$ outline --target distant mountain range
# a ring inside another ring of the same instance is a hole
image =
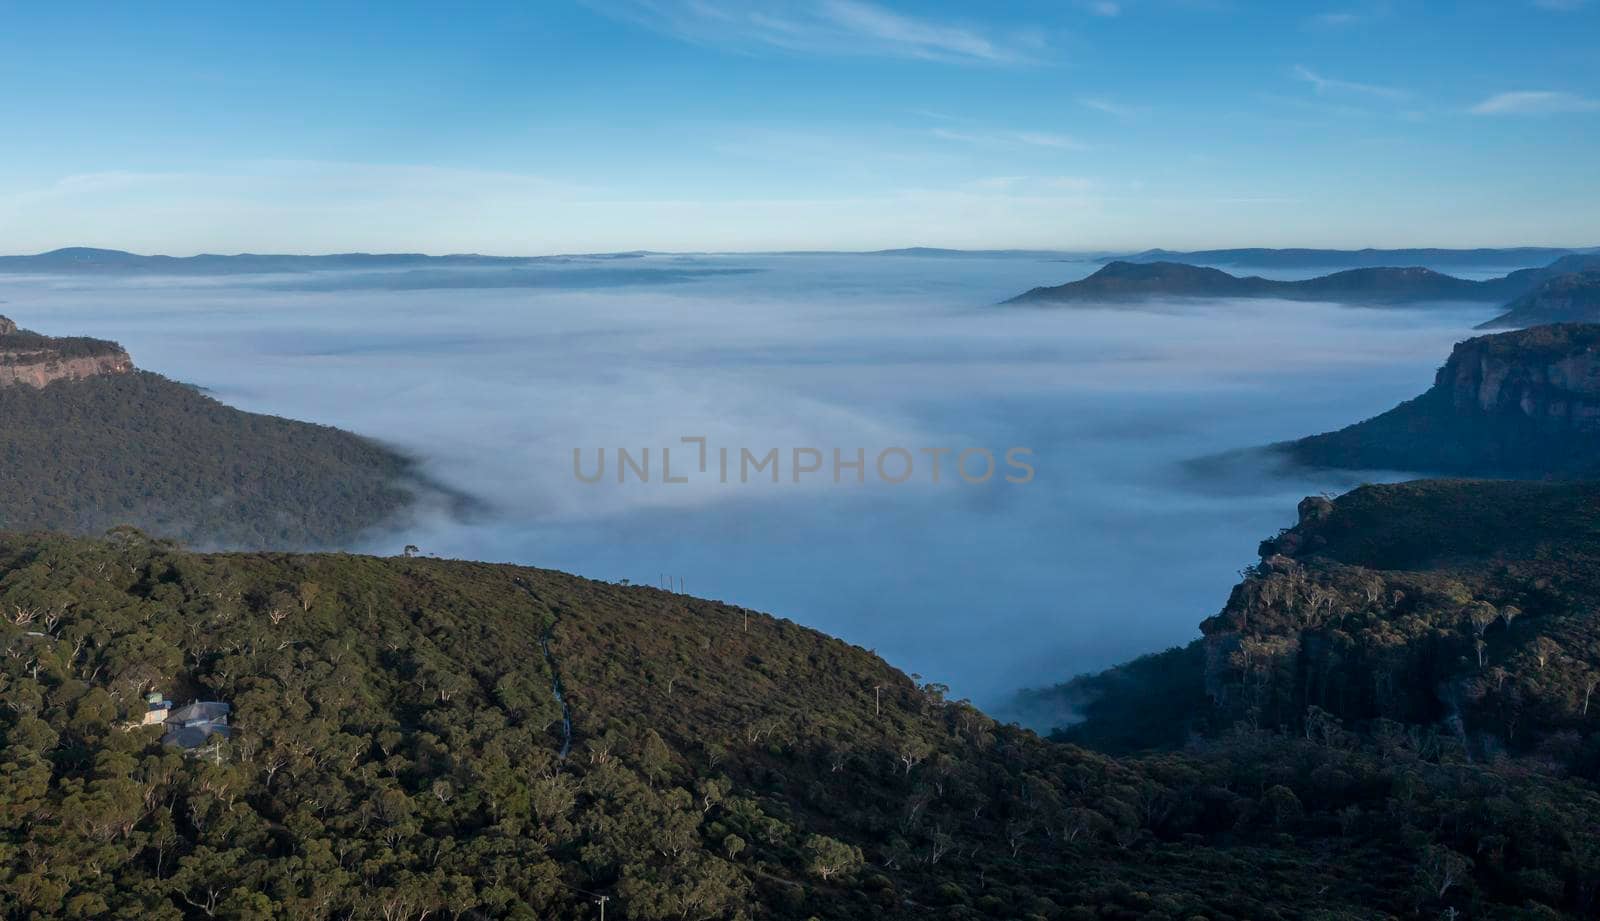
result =
[[[184,257],[136,254],[118,250],[81,247],[69,247],[33,255],[0,256],[0,273],[208,275],[423,268],[512,268],[521,266],[640,258],[652,253],[641,252],[525,257],[510,257],[462,254],[436,256],[412,253],[371,254],[355,253],[320,255],[264,254],[206,254]]]
[[[1506,248],[1451,249],[1427,248],[1343,250],[1303,248],[1245,248],[1192,251],[1187,252],[1153,249],[1134,254],[1102,258],[1100,262],[1122,261],[1136,263],[1164,262],[1205,265],[1225,265],[1283,269],[1300,268],[1338,269],[1351,268],[1372,268],[1403,265],[1423,265],[1469,269],[1501,269],[1512,266],[1537,266],[1567,255],[1588,255],[1600,253],[1600,248],[1512,247]]]
[[[1012,304],[1102,303],[1173,297],[1231,298],[1272,298],[1374,304],[1391,304],[1442,301],[1503,301],[1529,292],[1543,282],[1561,275],[1600,269],[1600,254],[1592,255],[1566,255],[1541,268],[1520,269],[1501,277],[1479,281],[1459,278],[1420,267],[1388,267],[1351,269],[1304,280],[1280,280],[1251,276],[1235,276],[1218,269],[1173,262],[1138,263],[1115,260],[1084,279],[1059,285],[1034,288],[1003,303]]]
[[[1054,261],[1151,264],[1161,262],[1194,265],[1231,265],[1279,269],[1312,268],[1335,269],[1421,265],[1468,270],[1502,269],[1513,266],[1539,266],[1566,255],[1600,255],[1600,248],[1523,247],[1484,249],[1368,249],[1358,250],[1245,248],[1185,252],[1156,249],[1125,255],[1050,249],[963,249],[915,246],[868,251],[799,250],[764,253],[731,253],[636,251],[528,256],[496,256],[476,254],[431,255],[418,253],[264,254],[204,254],[188,256],[143,255],[120,250],[88,247],[66,247],[39,254],[0,256],[0,273],[217,275],[408,269],[508,268],[635,259],[652,256],[767,255],[845,255],[969,259],[1028,259]]]

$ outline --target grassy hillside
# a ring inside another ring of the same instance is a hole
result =
[[[416,479],[408,461],[377,444],[338,429],[238,411],[185,386],[146,371],[53,382],[46,387],[0,386],[0,529],[39,529],[96,534],[116,525],[131,524],[161,535],[208,546],[307,547],[336,545],[402,512],[411,502]]]
[[[512,566],[340,555],[194,554],[125,530],[103,540],[10,536],[0,545],[0,913],[9,918],[298,919],[593,918],[597,894],[610,897],[608,918],[864,918],[1223,919],[1429,917],[1453,907],[1474,917],[1533,918],[1593,909],[1600,804],[1589,785],[1474,764],[1417,736],[1373,745],[1332,733],[1313,740],[1246,731],[1207,751],[1119,761],[1002,726],[891,669],[870,653],[781,620],[705,600]],[[198,758],[160,745],[158,729],[120,729],[152,687],[176,699],[217,698],[234,704],[235,737]]]

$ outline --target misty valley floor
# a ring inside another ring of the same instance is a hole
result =
[[[1087,274],[1095,266],[1031,258],[804,256],[647,257],[585,281],[510,287],[415,285],[330,274],[302,287],[279,279],[3,279],[7,310],[46,332],[90,331],[120,340],[150,369],[207,388],[234,406],[336,425],[389,442],[420,458],[428,475],[489,502],[491,513],[467,523],[431,514],[361,550],[392,554],[408,543],[442,556],[526,563],[648,585],[670,573],[692,593],[779,613],[877,651],[894,664],[1000,711],[1017,686],[1045,684],[1191,638],[1198,620],[1214,611],[1261,538],[1290,523],[1299,498],[1385,475],[1268,476],[1247,466],[1222,477],[1195,477],[1185,460],[1338,427],[1424,389],[1447,347],[1488,316],[1492,306],[1379,311],[1272,301],[1176,304],[1163,311],[1006,312],[991,305],[1014,292]],[[799,446],[873,454],[885,447],[1031,448],[1037,473],[1032,483],[836,485],[825,475],[806,482],[662,485],[579,484],[572,475],[572,449],[678,446],[685,435],[760,453]]]

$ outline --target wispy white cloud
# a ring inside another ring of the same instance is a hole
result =
[[[1410,95],[1407,91],[1391,87],[1326,77],[1302,65],[1296,65],[1292,71],[1295,78],[1311,84],[1318,94],[1345,94],[1361,95],[1392,100],[1405,99]]]
[[[943,128],[934,128],[930,134],[940,139],[986,147],[1017,147],[1022,146],[1064,150],[1082,150],[1087,146],[1076,139],[1066,135],[1036,131],[1013,131],[989,132],[961,131]]]
[[[1117,102],[1100,97],[1080,97],[1078,100],[1079,104],[1087,108],[1124,119],[1130,119],[1135,118],[1142,113],[1142,108]]]
[[[1305,21],[1305,26],[1312,29],[1334,30],[1352,28],[1369,24],[1388,18],[1393,12],[1390,0],[1356,0],[1339,8],[1329,10],[1309,16]]]
[[[939,21],[902,12],[864,0],[820,0],[808,4],[772,0],[587,0],[588,5],[604,14],[691,42],[747,50],[765,47],[810,54],[888,56],[953,63],[1007,65],[1034,62],[1045,49],[1045,41],[1036,30],[1021,30],[1005,35],[973,26]]]
[[[1083,5],[1087,11],[1094,15],[1104,17],[1116,17],[1122,12],[1122,4],[1113,0],[1088,0]]]
[[[1508,91],[1491,95],[1471,108],[1472,113],[1482,115],[1541,115],[1600,111],[1600,99],[1589,98],[1562,91]]]
[[[1046,195],[1066,193],[1080,194],[1094,191],[1099,187],[1099,183],[1087,177],[1068,176],[994,176],[977,179],[970,183],[971,188],[979,191],[1015,194]]]

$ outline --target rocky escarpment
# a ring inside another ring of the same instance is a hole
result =
[[[1505,313],[1481,325],[1480,329],[1519,328],[1543,324],[1600,321],[1600,271],[1587,271],[1558,276],[1544,282],[1535,290],[1508,304]]]
[[[1071,702],[1083,720],[1060,734],[1063,739],[1111,751],[1180,748],[1223,741],[1240,729],[1284,732],[1323,744],[1344,745],[1359,737],[1387,746],[1398,740],[1434,757],[1487,761],[1506,753],[1524,755],[1600,777],[1600,619],[1594,616],[1600,592],[1600,483],[1592,481],[1423,480],[1361,488],[1335,499],[1312,497],[1300,502],[1298,523],[1261,543],[1259,563],[1247,568],[1219,611],[1201,623],[1201,640],[1060,686],[1049,699]]]
[[[1428,392],[1381,415],[1346,428],[1274,447],[1293,461],[1305,465],[1367,470],[1395,470],[1456,475],[1532,477],[1590,475],[1600,470],[1600,325],[1562,324],[1474,338],[1458,344]]]
[[[1427,727],[1439,733],[1440,744],[1465,745],[1470,754],[1551,746],[1563,733],[1587,732],[1600,677],[1600,626],[1590,614],[1600,583],[1599,485],[1591,483],[1423,481],[1362,488],[1335,501],[1315,497],[1301,502],[1299,524],[1261,545],[1262,562],[1247,572],[1221,611],[1203,623],[1204,683],[1213,703],[1211,726],[1257,725],[1315,734],[1333,726],[1394,724]]]
[[[1448,388],[1454,410],[1465,415],[1506,416],[1527,419],[1546,430],[1588,432],[1600,429],[1600,325],[1564,325],[1541,328],[1511,335],[1478,338],[1458,344],[1436,379],[1436,387]]]
[[[128,373],[135,368],[127,352],[114,342],[79,337],[55,338],[19,329],[15,323],[6,317],[0,317],[0,386],[24,385],[40,388],[59,380],[77,380],[104,375]]]

